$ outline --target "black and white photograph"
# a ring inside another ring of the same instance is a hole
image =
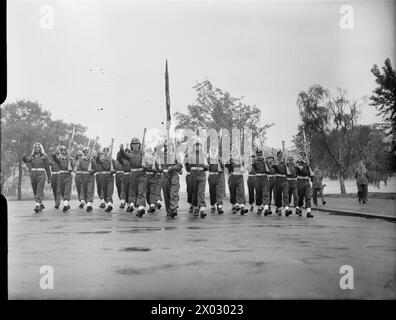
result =
[[[147,310],[146,315],[179,317],[213,315],[242,316],[247,313],[246,300],[396,300],[396,2],[392,0],[315,1],[311,0],[234,0],[150,0],[7,0],[6,5],[6,98],[1,104],[1,193],[7,201],[6,217],[7,300],[102,300],[157,301]],[[182,300],[196,301],[191,308],[182,305]]]

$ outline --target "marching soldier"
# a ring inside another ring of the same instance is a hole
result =
[[[49,161],[51,172],[51,186],[53,193],[55,205],[55,208],[58,209],[59,207],[59,205],[56,200],[57,198],[57,184],[59,168],[58,164],[51,158],[50,157]],[[59,153],[59,149],[56,149],[55,153]]]
[[[276,196],[276,212],[280,217],[282,214],[282,205],[285,209],[285,215],[288,216],[293,213],[289,208],[289,202],[288,195],[289,197],[288,183],[287,179],[288,169],[285,163],[284,159],[283,152],[279,150],[276,155],[277,155],[277,163],[274,164],[273,167],[275,169],[276,179],[276,186],[275,190]]]
[[[91,212],[93,208],[92,206],[93,204],[94,190],[95,178],[94,173],[96,170],[96,162],[91,158],[90,151],[88,147],[84,147],[82,151],[82,155],[79,160],[77,160],[75,167],[76,173],[76,177],[78,173],[81,177],[81,188],[79,196],[81,202],[79,207],[83,209],[86,204],[87,206],[86,211]]]
[[[247,185],[248,187],[248,195],[249,199],[250,211],[254,211],[255,193],[255,180],[256,174],[254,170],[253,164],[255,160],[255,155],[252,155],[251,158],[252,165],[249,166],[248,173]]]
[[[125,206],[125,197],[124,178],[124,169],[123,164],[118,161],[119,160],[115,160],[115,171],[116,169],[115,178],[116,186],[118,198],[119,198],[121,202],[120,207],[122,210]]]
[[[288,185],[289,189],[289,205],[291,205],[291,200],[293,195],[293,199],[294,207],[298,208],[298,197],[297,176],[297,169],[294,164],[294,158],[290,156],[287,160],[287,165],[289,172],[287,176]]]
[[[255,180],[256,204],[258,208],[257,214],[261,214],[263,210],[263,203],[264,205],[264,215],[273,214],[270,211],[268,206],[269,202],[269,197],[268,193],[269,185],[268,174],[270,171],[264,159],[262,150],[257,150],[256,153],[255,159],[253,163],[253,169],[256,175]]]
[[[239,210],[241,215],[243,215],[248,212],[248,209],[245,209],[244,205],[246,204],[246,200],[245,195],[243,174],[244,172],[243,162],[241,158],[239,150],[237,148],[233,148],[231,157],[230,158],[230,163],[225,165],[228,169],[230,175],[229,179],[230,201],[232,205],[232,213],[236,214]]]
[[[125,200],[125,202],[120,204],[120,208],[123,209],[125,208],[125,203],[129,205],[129,193],[131,174],[131,169],[129,161],[123,158],[120,151],[117,154],[117,160],[121,165],[122,163],[123,171],[123,175],[122,190],[121,188],[122,192],[121,198]],[[128,146],[126,144],[125,153],[130,154],[130,150]]]
[[[152,213],[156,211],[157,206],[158,196],[157,191],[158,181],[158,177],[157,173],[159,173],[161,168],[156,158],[152,152],[151,148],[147,148],[145,153],[143,157],[143,165],[146,169],[147,183],[146,196],[147,202],[149,206],[148,212]]]
[[[157,168],[158,168],[157,172],[155,174],[156,179],[154,180],[156,181],[154,191],[154,196],[156,200],[156,209],[160,210],[162,206],[161,203],[162,199],[161,192],[162,186],[161,188],[162,179],[161,164],[161,160],[157,152],[157,148],[158,147],[154,148],[154,160],[157,164]]]
[[[268,169],[269,167],[269,172],[267,175],[269,181],[268,190],[269,199],[268,204],[268,208],[267,215],[273,214],[272,213],[271,208],[271,204],[275,204],[276,202],[276,191],[275,193],[276,185],[276,175],[274,167],[273,168],[274,162],[274,157],[270,155],[266,157],[266,162]]]
[[[206,157],[203,151],[202,146],[198,141],[195,145],[195,149],[188,156],[188,158],[185,158],[185,164],[191,164],[191,177],[192,199],[192,204],[194,207],[194,215],[196,216],[200,215],[201,219],[206,216],[205,207],[206,209],[205,195],[206,179],[206,175],[205,171],[209,170]]]
[[[83,155],[83,151],[79,151],[76,153],[76,157],[74,162],[75,182],[78,198],[78,199],[80,203],[79,208],[84,208],[85,204],[85,203],[82,199],[81,194],[82,174],[80,171],[77,171],[77,167]]]
[[[42,203],[44,196],[44,189],[46,177],[48,183],[50,183],[51,177],[50,167],[49,162],[48,156],[45,154],[44,149],[41,143],[34,143],[31,155],[28,158],[24,153],[23,158],[24,163],[28,165],[30,173],[31,183],[35,199],[35,207],[34,209],[35,213],[40,213],[45,208]]]
[[[98,196],[100,200],[100,203],[99,208],[103,208],[102,209],[106,207],[103,191],[103,177],[102,170],[100,166],[100,163],[96,162],[96,171],[95,176],[97,191]],[[95,153],[95,160],[98,155],[98,154]]]
[[[115,160],[111,159],[110,154],[110,147],[103,147],[102,153],[98,153],[96,157],[96,165],[100,168],[101,172],[101,193],[107,206],[105,210],[107,212],[111,212],[113,208],[114,179],[115,167],[116,167]]]
[[[187,201],[189,205],[189,213],[193,213],[194,211],[194,207],[192,204],[192,197],[191,178],[191,165],[192,164],[188,163],[188,155],[190,151],[188,149],[187,151],[184,158],[184,163],[186,171],[186,187],[187,197]]]
[[[311,210],[311,194],[312,190],[311,185],[312,172],[306,160],[306,153],[303,151],[298,152],[299,160],[296,164],[297,172],[298,195],[299,201],[298,206],[296,209],[296,214],[302,215],[302,209],[304,202],[305,198],[305,205],[307,212],[307,217],[309,218],[313,217]]]
[[[131,169],[130,179],[129,194],[129,203],[126,212],[133,212],[136,206],[138,206],[136,216],[141,217],[145,214],[146,198],[146,193],[147,179],[145,169],[142,164],[143,157],[143,153],[141,149],[141,144],[138,138],[132,138],[130,145],[131,151],[128,153],[124,151],[123,145],[120,146],[120,154],[123,159],[129,161]]]
[[[163,156],[161,160],[162,176],[162,188],[163,192],[166,211],[168,216],[173,217],[177,216],[177,212],[179,199],[179,190],[180,186],[179,181],[179,174],[181,174],[182,168],[182,160],[178,158],[175,152],[173,144],[169,144],[165,143],[164,146]]]
[[[57,153],[52,154],[52,159],[57,163],[59,167],[57,185],[57,195],[56,206],[59,206],[61,198],[63,199],[63,212],[67,212],[70,208],[69,204],[71,191],[72,181],[72,177],[71,173],[72,169],[72,165],[71,164],[72,160],[69,155],[68,151],[65,146],[60,146],[58,155]]]
[[[218,214],[224,214],[223,205],[223,179],[222,175],[223,169],[223,165],[218,155],[218,151],[215,147],[210,147],[210,153],[208,158],[209,174],[208,179],[210,198],[211,209],[211,213],[215,213],[217,208]]]

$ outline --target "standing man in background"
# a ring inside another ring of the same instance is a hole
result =
[[[318,204],[318,194],[321,198],[323,206],[324,204],[325,206],[326,202],[324,199],[323,189],[324,187],[322,181],[323,181],[323,177],[318,167],[315,167],[314,172],[312,183],[313,201],[316,207]]]
[[[356,183],[358,191],[358,199],[359,203],[363,202],[363,204],[367,203],[368,199],[368,174],[367,170],[363,161],[359,161],[359,166],[355,171],[355,175]]]

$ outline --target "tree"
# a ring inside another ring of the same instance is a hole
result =
[[[332,96],[328,90],[318,85],[313,85],[307,91],[303,91],[298,94],[297,105],[299,109],[300,116],[306,131],[308,141],[311,141],[311,147],[313,151],[315,143],[323,146],[324,152],[323,157],[327,157],[338,177],[342,194],[346,193],[344,180],[346,177],[355,153],[354,136],[354,131],[358,115],[358,105],[356,100],[349,99],[345,90],[338,89],[336,96]],[[300,131],[299,136],[302,136]]]
[[[34,102],[27,100],[18,100],[14,103],[6,104],[1,107],[1,125],[2,141],[1,164],[1,188],[3,187],[4,181],[14,173],[16,168],[18,169],[18,200],[21,200],[21,187],[23,174],[27,173],[22,160],[23,153],[30,154],[34,143],[41,142],[46,150],[47,154],[55,149],[60,143],[67,144],[74,125],[72,124],[67,124],[60,120],[55,121],[51,119],[51,113],[43,109],[38,102]],[[86,128],[77,123],[75,137],[74,141],[78,144],[87,143],[89,139],[84,135]]]
[[[370,105],[375,106],[385,122],[384,126],[387,131],[387,135],[391,137],[388,149],[388,159],[392,164],[392,170],[396,171],[396,75],[395,71],[392,67],[389,57],[385,62],[382,68],[383,74],[375,63],[371,70],[371,71],[375,77],[375,81],[379,86],[373,90],[373,95],[370,96]]]
[[[263,139],[267,129],[274,124],[260,124],[261,110],[255,106],[249,105],[243,102],[243,98],[236,98],[231,96],[230,93],[219,88],[214,87],[209,80],[205,80],[193,86],[197,93],[197,97],[194,103],[187,106],[187,113],[176,112],[174,115],[178,121],[176,128],[184,128],[193,130],[195,132],[200,129],[215,129],[218,133],[220,129],[228,129],[230,133],[233,128],[241,129],[250,128],[253,133],[253,137],[259,136]]]

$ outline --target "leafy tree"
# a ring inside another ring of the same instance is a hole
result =
[[[313,85],[306,91],[299,92],[297,103],[301,119],[306,130],[307,140],[311,142],[311,147],[313,151],[320,143],[323,148],[318,149],[323,151],[322,156],[327,158],[327,162],[331,163],[334,171],[339,179],[341,192],[342,194],[346,193],[344,180],[347,176],[355,151],[354,138],[353,134],[358,116],[358,108],[357,101],[349,99],[345,90],[338,89],[336,96],[332,96],[328,90],[318,85]],[[301,139],[299,147],[301,148]],[[301,131],[299,135],[301,138]]]
[[[244,128],[250,128],[253,133],[253,137],[261,137],[261,141],[264,141],[266,130],[274,124],[260,124],[261,110],[255,106],[249,105],[243,102],[243,98],[238,98],[232,97],[230,93],[219,88],[214,87],[209,80],[205,80],[196,84],[193,88],[197,91],[197,96],[195,102],[187,107],[187,113],[176,112],[175,116],[178,121],[176,128],[188,128],[195,132],[200,129],[215,129],[218,133],[221,128],[228,129],[230,133],[234,127],[241,130]]]
[[[392,67],[389,57],[385,62],[381,72],[379,68],[375,63],[371,70],[375,78],[378,87],[373,90],[373,95],[370,96],[370,105],[375,106],[384,120],[385,122],[384,126],[387,131],[387,135],[391,137],[387,150],[388,152],[388,162],[392,163],[392,170],[396,171],[396,75],[395,71]]]
[[[10,103],[6,104],[1,107],[1,136],[2,140],[1,153],[1,187],[3,187],[4,181],[13,174],[18,168],[18,200],[21,200],[21,186],[23,174],[27,174],[27,170],[22,161],[23,153],[30,154],[34,143],[40,141],[43,145],[47,154],[54,151],[59,144],[63,144],[68,147],[68,140],[73,129],[74,124],[67,124],[60,120],[55,121],[51,119],[51,113],[43,109],[38,102],[34,102],[27,100],[18,100],[14,103]],[[76,123],[74,142],[75,141],[74,147],[78,145],[87,144],[88,138],[84,135],[86,128]]]

